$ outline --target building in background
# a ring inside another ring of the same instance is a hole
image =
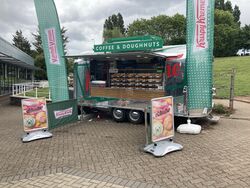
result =
[[[34,78],[34,72],[37,68],[34,65],[34,59],[19,49],[0,37],[0,96],[11,94],[12,90],[12,85],[17,83],[32,82]]]

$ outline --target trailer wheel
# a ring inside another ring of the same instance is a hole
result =
[[[126,111],[124,109],[114,108],[112,111],[112,116],[114,120],[118,122],[122,122],[126,120]]]
[[[142,123],[144,119],[144,115],[141,111],[135,110],[130,110],[128,114],[128,118],[131,123],[138,124]]]

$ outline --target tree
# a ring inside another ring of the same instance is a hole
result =
[[[119,27],[121,32],[124,36],[125,32],[124,21],[122,16],[119,12],[117,15],[117,19],[118,23],[117,22],[118,29]]]
[[[143,19],[137,20],[132,23],[128,26],[127,33],[128,36],[149,35],[156,35],[162,37],[164,41],[164,44],[184,44],[186,39],[186,20],[184,16],[179,14],[177,14],[173,16],[172,17],[164,15],[160,15],[147,20],[148,19]]]
[[[35,52],[40,53],[38,54],[43,53],[42,43],[41,36],[38,30],[36,33],[32,33],[33,37],[34,37],[35,41],[32,43],[35,48]]]
[[[185,44],[186,42],[186,20],[184,16],[179,14],[175,14],[171,19],[172,19],[172,30],[170,27],[171,31],[171,41],[170,39],[169,44]]]
[[[69,41],[69,39],[67,35],[66,36],[67,29],[63,26],[61,29],[62,38],[63,44],[64,53],[66,56],[67,52],[67,44]]]
[[[233,12],[234,20],[235,22],[239,23],[240,26],[240,20],[241,10],[240,12],[239,6],[235,5]]]
[[[233,12],[232,5],[231,1],[227,1],[224,5],[224,9],[222,10],[229,11],[231,14]]]
[[[36,70],[34,75],[36,80],[47,80],[47,74],[45,61],[44,52],[42,47],[42,43],[41,36],[38,30],[37,33],[32,33],[33,37],[34,37],[35,41],[32,43],[35,48],[35,50],[33,54],[34,62],[35,62],[35,66],[41,69],[42,70]]]
[[[217,56],[231,56],[235,54],[240,47],[242,42],[241,43],[240,30],[241,32],[240,25],[240,12],[239,8],[236,4],[233,10],[231,1],[227,0],[226,2],[223,0],[215,0],[215,13],[214,17],[215,17],[214,47],[214,55]]]
[[[229,25],[231,26],[235,24],[233,15],[229,12],[222,10],[217,10],[216,8],[215,12],[215,16],[214,21],[215,25],[221,25],[219,24]]]
[[[225,3],[224,0],[215,0],[215,9],[224,10]]]
[[[35,63],[35,66],[43,70],[35,71],[35,78],[40,80],[45,79],[47,79],[47,74],[45,60],[41,37],[40,33],[37,30],[37,32],[32,34],[35,40],[32,44],[34,45],[35,49],[33,55]],[[65,55],[67,53],[66,46],[69,41],[69,39],[66,35],[67,29],[64,27],[61,28],[62,38],[64,51]],[[73,65],[69,64],[73,62],[66,60],[67,73],[72,72],[73,72]]]
[[[27,39],[27,38],[24,37],[21,30],[17,30],[15,34],[14,36],[13,34],[13,45],[15,46],[27,54],[30,55],[32,54],[31,47],[31,45]]]
[[[108,40],[110,38],[123,37],[125,36],[125,32],[124,21],[122,16],[119,12],[117,15],[114,14],[108,17],[105,21],[104,25],[103,34],[104,42]]]
[[[104,29],[108,30],[112,30],[113,29],[113,25],[111,21],[111,17],[109,17],[109,18],[105,20],[104,27]]]
[[[220,10],[228,11],[233,14],[234,18],[234,20],[240,27],[240,17],[241,13],[239,7],[240,6],[235,5],[233,10],[231,1],[227,0],[227,2],[224,2],[224,0],[215,0],[215,9]]]
[[[244,49],[250,49],[250,25],[246,25],[241,29],[240,36],[240,40],[241,42],[240,47]]]
[[[103,31],[103,35],[104,41],[106,41],[111,38],[115,38],[124,37],[124,36],[121,32],[119,28],[115,27],[113,29],[109,30],[105,30]]]
[[[112,29],[115,27],[118,27],[118,19],[117,15],[113,14],[111,17]]]
[[[228,11],[232,13],[233,12],[232,5],[231,1],[227,0],[225,3],[225,0],[215,0],[215,9],[221,10]]]
[[[42,52],[40,53],[36,53],[34,58],[35,66],[39,68],[40,68],[40,70],[36,70],[34,75],[36,80],[47,80],[47,74],[44,53]]]
[[[234,19],[233,14],[228,11],[220,10],[216,9],[218,10],[215,10],[215,21],[214,48],[214,55],[218,57],[227,56],[231,56],[235,54],[239,48],[239,36],[240,28],[237,23],[234,22]]]
[[[150,20],[142,19],[138,19],[136,20],[128,26],[127,30],[127,34],[128,36],[132,36],[149,35],[151,33],[150,22]]]

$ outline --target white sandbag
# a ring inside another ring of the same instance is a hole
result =
[[[177,131],[177,132],[185,134],[199,134],[201,131],[201,126],[196,124],[191,124],[191,120],[189,118],[187,121],[187,124],[182,124],[178,126]]]

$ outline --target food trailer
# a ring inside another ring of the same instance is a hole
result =
[[[106,44],[94,45],[94,53],[74,56],[69,56],[76,58],[74,72],[75,70],[75,97],[79,100],[79,105],[85,109],[93,108],[110,111],[114,120],[121,122],[127,119],[133,123],[141,123],[144,119],[144,112],[152,98],[170,96],[174,96],[174,112],[175,116],[199,118],[200,117],[207,117],[212,109],[205,109],[199,113],[192,113],[187,110],[187,90],[186,67],[186,45],[163,46],[163,42],[160,37],[149,35],[151,36],[134,37],[110,39]]]
[[[76,58],[74,70],[74,76],[75,80],[74,85],[75,96],[78,100],[79,104],[84,109],[96,108],[95,109],[110,111],[115,121],[124,121],[127,119],[133,123],[141,123],[144,119],[144,112],[147,108],[152,98],[156,98],[166,96],[174,96],[174,112],[175,116],[199,118],[197,117],[207,117],[211,109],[204,110],[200,113],[190,113],[187,109],[187,89],[186,66],[186,45],[163,46],[163,40],[159,37],[150,35],[148,36],[110,39],[104,44],[94,46],[94,53],[79,55],[70,57]]]

